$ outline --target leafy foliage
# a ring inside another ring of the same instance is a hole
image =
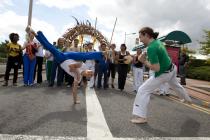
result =
[[[210,81],[210,73],[209,69],[210,71],[210,66],[202,66],[200,67],[192,67],[187,70],[187,77],[189,78],[203,80]]]
[[[194,59],[190,59],[189,67],[187,69],[187,77],[192,79],[196,79],[210,81],[210,62],[207,60]]]
[[[6,45],[8,42],[6,39],[5,42],[1,42],[0,45],[0,58],[6,58],[7,56]]]
[[[190,59],[189,66],[190,67],[196,67],[207,66],[208,65],[206,61],[207,60],[195,59]],[[209,64],[209,66],[210,66],[210,65]]]
[[[195,54],[197,52],[195,50],[191,49],[190,49],[187,47],[182,47],[181,50],[182,53],[183,51],[187,53],[185,54]]]
[[[210,54],[210,31],[208,30],[204,30],[204,35],[205,33],[204,38],[205,41],[202,41],[200,42],[201,46],[200,53],[204,55],[206,55]]]

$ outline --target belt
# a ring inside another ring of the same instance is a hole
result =
[[[172,64],[170,65],[168,70],[163,73],[168,73],[172,72],[174,68],[174,64],[170,63]]]

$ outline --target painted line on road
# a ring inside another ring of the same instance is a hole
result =
[[[105,138],[112,139],[113,137],[107,124],[103,113],[102,108],[97,97],[94,89],[90,89],[88,86],[86,89],[86,100],[87,118],[87,138],[94,139],[98,138],[101,139]]]
[[[149,137],[133,138],[102,138],[99,139],[95,138],[91,139],[84,137],[64,137],[66,136],[62,137],[48,136],[44,136],[28,135],[16,135],[4,134],[0,134],[0,140],[146,140],[144,139],[149,140],[167,140],[165,139],[170,140],[210,140],[210,138],[206,137]]]
[[[43,136],[27,135],[16,135],[4,134],[0,134],[0,140],[87,140],[87,138],[83,137],[68,137],[66,136],[67,137],[63,137],[47,136]]]
[[[181,101],[177,98],[172,96],[167,97],[171,100],[175,101],[189,107],[197,110],[208,114],[210,115],[210,110],[202,107],[195,104],[190,104],[179,102]]]

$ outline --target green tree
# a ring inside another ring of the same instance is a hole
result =
[[[204,37],[204,41],[201,41],[200,44],[201,45],[200,52],[201,54],[206,55],[210,54],[210,30],[204,30],[204,34],[206,34],[202,37]]]
[[[7,56],[6,43],[7,45],[8,41],[6,39],[5,42],[1,42],[0,45],[0,57],[2,58],[6,58]]]
[[[181,50],[182,53],[184,51],[188,54],[195,54],[197,52],[195,50],[191,49],[190,49],[187,47],[182,47]]]

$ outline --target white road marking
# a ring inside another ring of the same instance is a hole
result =
[[[112,139],[113,137],[106,122],[102,109],[102,108],[97,97],[94,89],[91,89],[87,87],[86,90],[86,99],[87,117],[87,138],[93,139],[100,138],[107,138]]]
[[[87,88],[86,91],[87,120],[87,137],[76,137],[62,136],[64,137],[57,136],[59,137],[51,136],[46,136],[26,135],[16,135],[4,134],[0,134],[0,140],[146,140],[144,139],[151,140],[166,140],[164,139],[171,140],[210,140],[210,138],[206,137],[170,137],[164,138],[166,137],[151,137],[131,138],[114,138],[111,133],[104,117],[104,115],[102,109],[102,108],[97,97],[94,89]]]
[[[210,140],[210,138],[206,137],[150,137],[134,138],[92,138],[92,139],[84,137],[61,137],[47,136],[43,136],[27,135],[14,135],[4,134],[0,134],[0,140],[146,140],[144,139],[149,140],[167,140],[165,139],[170,140]]]
[[[61,137],[47,136],[43,136],[27,135],[13,135],[5,134],[1,134],[0,136],[0,140],[85,140],[88,138],[82,137]]]

